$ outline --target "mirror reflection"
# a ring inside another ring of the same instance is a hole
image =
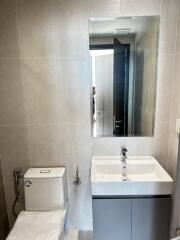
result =
[[[154,132],[155,111],[156,91],[156,82],[157,62],[159,27],[159,16],[151,16],[149,17],[131,17],[111,19],[89,19],[89,38],[90,60],[90,70],[92,86],[92,132],[94,137],[131,136],[152,136]]]

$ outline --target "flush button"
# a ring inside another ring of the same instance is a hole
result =
[[[29,180],[27,180],[26,182],[25,180],[25,185],[26,187],[30,187],[32,184],[33,183]]]
[[[50,173],[50,170],[40,170],[40,173],[43,173],[41,174],[46,173]]]

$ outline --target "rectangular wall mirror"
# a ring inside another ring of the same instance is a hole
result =
[[[154,133],[156,93],[157,64],[159,31],[159,16],[149,16],[147,17],[131,17],[102,19],[92,18],[89,21],[89,35],[90,73],[92,92],[91,91],[92,133],[93,137],[104,137],[137,136],[152,136]]]

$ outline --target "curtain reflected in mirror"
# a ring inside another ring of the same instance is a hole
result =
[[[159,17],[155,16],[151,17],[133,17],[113,19],[91,19],[89,22],[89,32],[90,66],[92,93],[92,132],[94,137],[131,136],[152,136],[154,132],[155,111],[156,89],[156,80],[157,58],[158,48],[159,26]]]

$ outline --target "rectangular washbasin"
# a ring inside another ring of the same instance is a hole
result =
[[[156,159],[150,156],[128,156],[127,161],[127,182],[122,179],[121,160],[120,156],[94,156],[92,160],[91,171],[92,195],[97,196],[142,196],[167,195],[171,195],[173,186],[173,180],[158,162]]]

